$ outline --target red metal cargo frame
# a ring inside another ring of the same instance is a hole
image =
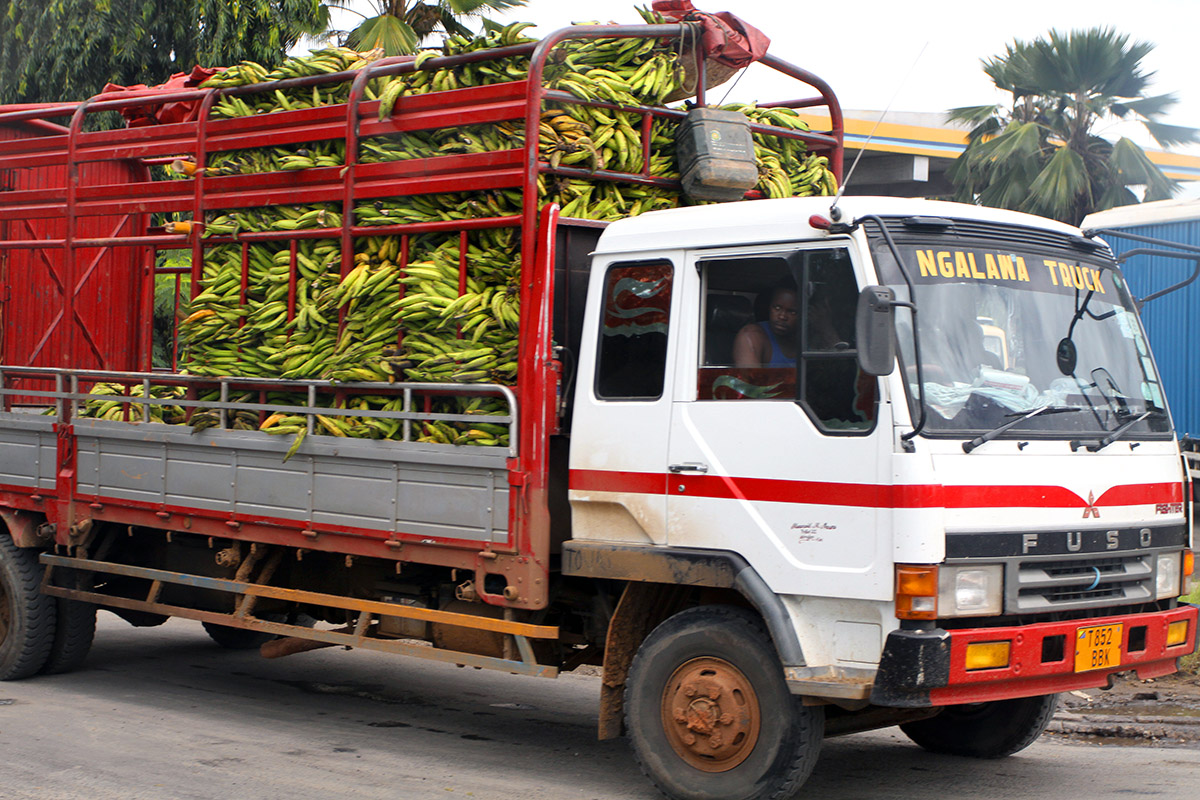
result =
[[[420,68],[432,70],[509,57],[530,56],[527,80],[403,97],[390,119],[378,120],[378,102],[362,99],[369,79],[417,70],[412,59],[384,59],[358,71],[291,79],[269,85],[282,90],[350,82],[350,97],[346,104],[213,121],[208,113],[221,96],[260,93],[267,84],[226,89],[154,90],[101,94],[77,104],[0,107],[0,132],[15,125],[33,126],[41,135],[0,141],[0,178],[12,170],[68,170],[64,184],[0,193],[0,227],[15,220],[66,219],[63,238],[0,238],[0,258],[14,250],[34,252],[62,248],[67,287],[79,283],[78,252],[97,247],[96,264],[122,247],[147,252],[191,247],[193,292],[197,292],[205,247],[235,241],[292,240],[292,274],[296,269],[295,240],[312,237],[341,239],[343,275],[352,267],[355,238],[433,232],[459,232],[496,225],[520,227],[522,239],[517,397],[522,416],[516,457],[509,462],[511,548],[504,552],[475,552],[406,541],[402,554],[381,540],[354,540],[334,536],[338,551],[477,570],[483,558],[488,570],[519,579],[528,593],[520,602],[487,595],[488,602],[534,608],[545,605],[550,543],[548,502],[549,437],[557,428],[557,389],[562,368],[552,353],[556,206],[537,207],[539,174],[672,186],[678,182],[651,176],[645,151],[641,175],[558,167],[539,160],[538,137],[527,135],[523,149],[371,164],[357,161],[360,139],[413,130],[523,120],[526,132],[537,130],[544,101],[618,108],[543,87],[542,80],[549,52],[563,41],[626,37],[670,39],[684,36],[690,23],[628,26],[577,26],[556,31],[539,42],[426,60]],[[467,192],[516,187],[524,193],[520,216],[380,227],[352,225],[355,203],[365,199],[442,192]],[[207,212],[231,208],[340,202],[344,224],[336,228],[204,238],[196,225],[185,235],[149,227],[148,214],[186,213],[202,223]],[[208,153],[334,139],[346,142],[345,166],[213,177],[205,173]],[[815,96],[765,105],[826,109],[832,122],[828,132],[796,132],[755,124],[754,131],[803,140],[811,151],[825,154],[837,179],[842,173],[842,113],[826,82],[769,54],[762,63],[813,88]],[[71,490],[56,500],[11,487],[0,487],[0,503],[16,508],[43,510],[51,521],[81,522],[93,518],[169,529],[174,526],[153,511],[72,499]],[[197,121],[105,131],[84,131],[87,115],[166,103],[197,103]],[[313,548],[312,538],[277,521],[247,520],[236,526],[196,514],[197,533]],[[99,161],[142,165],[146,180],[105,183],[80,181],[81,166]],[[124,214],[142,223],[133,235],[84,235],[81,220]],[[197,169],[192,180],[151,180],[147,167],[181,157],[193,158]],[[155,268],[130,278],[142,282],[135,322],[149,331]],[[73,477],[71,425],[60,430],[60,490]],[[683,111],[646,106],[623,109],[642,114],[645,133],[655,117],[682,119]],[[78,368],[78,337],[71,336],[55,367]],[[149,334],[145,332],[135,355],[143,371],[150,371]],[[697,51],[697,104],[704,104],[703,53]],[[74,315],[75,295],[67,293],[62,314]],[[59,530],[59,541],[67,544],[71,530]],[[66,129],[51,120],[70,117]],[[288,305],[294,310],[294,279]]]

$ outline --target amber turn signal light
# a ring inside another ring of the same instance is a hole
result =
[[[898,619],[928,620],[937,618],[938,578],[938,567],[934,565],[896,565],[896,591],[895,595],[896,615]]]
[[[1168,626],[1166,640],[1166,646],[1176,646],[1185,643],[1188,637],[1188,620],[1180,620],[1170,623]]]

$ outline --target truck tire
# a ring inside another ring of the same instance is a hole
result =
[[[635,754],[644,774],[665,794],[681,800],[765,800],[792,796],[809,776],[819,754],[824,731],[824,708],[805,706],[789,692],[776,651],[759,617],[745,610],[726,606],[705,606],[685,610],[664,621],[644,640],[632,662],[625,695],[626,722]]]
[[[935,717],[901,725],[900,730],[921,747],[931,752],[985,759],[1003,758],[1024,749],[1033,743],[1046,728],[1057,706],[1058,695],[1050,695],[948,707]]]
[[[212,640],[225,649],[236,650],[246,650],[259,648],[264,644],[279,638],[279,635],[221,625],[203,621],[202,625]],[[287,622],[294,625],[311,628],[315,626],[316,619],[306,614],[293,612],[289,614],[271,614],[263,616],[262,619],[274,622]]]
[[[46,662],[54,642],[56,608],[54,598],[40,593],[39,588],[41,573],[36,552],[17,547],[7,533],[0,533],[0,680],[18,680],[37,674]]]
[[[53,643],[48,657],[40,672],[44,674],[62,674],[75,670],[83,664],[92,646],[96,627],[96,606],[90,603],[59,598],[56,602],[56,628]]]
[[[277,638],[275,634],[203,622],[203,628],[214,642],[224,649],[233,650],[249,650],[259,648],[263,644]]]

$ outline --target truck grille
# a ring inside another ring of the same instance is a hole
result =
[[[1011,580],[1007,582],[1009,587],[1016,586],[1015,598],[1010,591],[1008,609],[1012,613],[1029,613],[1086,608],[1094,606],[1128,602],[1133,603],[1153,600],[1155,581],[1153,556],[1147,552],[1120,556],[1082,556],[1077,558],[1035,559],[1018,561],[1009,565]]]

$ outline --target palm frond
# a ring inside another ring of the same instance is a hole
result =
[[[1179,188],[1178,183],[1166,176],[1157,165],[1152,162],[1142,148],[1127,138],[1123,138],[1114,144],[1111,165],[1112,171],[1117,181],[1123,185],[1142,185],[1146,187],[1146,200],[1167,199],[1175,194]]]
[[[1091,184],[1082,157],[1070,148],[1059,147],[1029,188],[1029,195],[1021,210],[1058,219],[1069,218],[1080,200],[1091,201]]]
[[[1172,93],[1160,95],[1141,97],[1124,101],[1123,105],[1143,118],[1152,119],[1161,116],[1178,103],[1178,98]]]
[[[528,0],[441,0],[440,5],[450,13],[460,16],[477,16],[490,11],[503,11],[524,6]]]
[[[411,25],[396,17],[386,13],[366,20],[349,33],[348,45],[364,51],[381,48],[387,56],[391,56],[411,53],[415,51],[420,39]]]
[[[946,121],[953,123],[962,123],[974,127],[984,123],[998,116],[1003,107],[998,104],[993,105],[960,107],[950,109],[946,114]]]
[[[1169,147],[1174,145],[1189,144],[1200,141],[1200,131],[1194,128],[1173,125],[1145,120],[1141,123],[1156,141],[1164,147]]]
[[[977,145],[976,156],[997,167],[1002,167],[1017,162],[1037,161],[1042,147],[1042,130],[1036,123],[1029,122],[1010,125],[994,137]]]

